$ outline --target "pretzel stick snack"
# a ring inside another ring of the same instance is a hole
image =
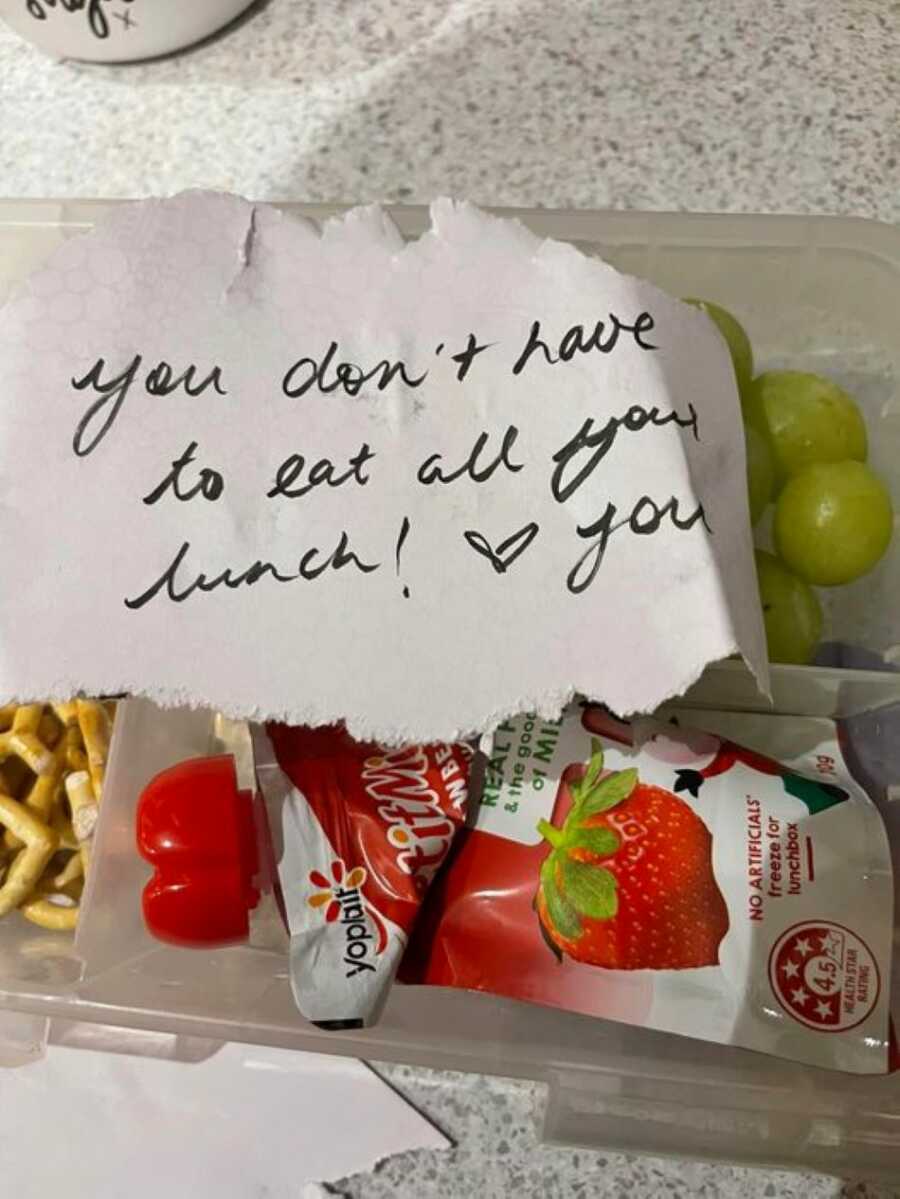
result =
[[[111,734],[111,721],[104,706],[99,702],[78,699],[77,704],[78,724],[83,737],[95,799],[99,803],[102,792]]]
[[[52,751],[51,763],[48,772],[37,776],[31,786],[22,797],[22,801],[41,821],[48,822],[54,808],[59,800],[61,783],[66,764],[66,745],[61,738]],[[7,848],[18,848],[21,844],[11,829],[7,829],[4,838]]]
[[[77,701],[72,700],[60,703],[55,703],[51,705],[56,716],[64,728],[73,725],[77,724]]]
[[[55,813],[50,826],[57,836],[60,850],[72,851],[77,853],[81,850],[72,826],[71,821],[62,804]]]
[[[66,763],[69,770],[87,770],[88,762],[80,728],[75,723],[65,728],[64,738],[66,753]]]
[[[84,865],[82,857],[79,851],[71,854],[67,863],[62,869],[52,880],[53,886],[59,890],[64,890],[66,887],[84,877]]]
[[[0,916],[7,914],[20,904],[34,888],[57,847],[57,838],[50,828],[31,813],[24,805],[9,797],[0,795],[0,822],[25,844],[15,856],[0,890]]]
[[[19,910],[30,922],[52,931],[73,931],[77,926],[80,907],[79,902],[82,885],[82,879],[74,879],[60,886],[58,881],[45,876],[38,884],[30,898],[20,906]],[[75,853],[70,860],[80,864],[80,857]]]
[[[43,705],[33,704],[19,707],[14,717],[9,731],[0,734],[0,761],[12,755],[19,756],[35,774],[42,775],[52,769],[52,751],[42,743],[37,734],[43,714]]]
[[[0,706],[0,917],[17,908],[29,922],[57,933],[76,929],[85,875],[89,862],[109,750],[115,702],[78,699],[56,703]]]
[[[99,810],[89,774],[85,771],[77,771],[68,775],[65,781],[66,792],[72,812],[72,827],[79,845],[84,866],[86,872],[89,866],[90,853],[93,834],[99,814]]]
[[[74,931],[77,927],[80,905],[76,903],[66,905],[58,904],[47,898],[34,898],[21,905],[20,910],[29,921],[51,931]]]

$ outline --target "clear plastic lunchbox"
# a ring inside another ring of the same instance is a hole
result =
[[[139,793],[167,765],[216,751],[216,720],[210,711],[160,710],[143,699],[120,704],[77,938],[37,930],[14,913],[0,922],[0,1061],[12,1066],[38,1055],[47,1041],[118,1048],[196,1061],[220,1041],[233,1040],[536,1079],[548,1084],[543,1135],[551,1142],[779,1165],[900,1179],[900,1076],[862,1077],[830,1072],[764,1056],[477,994],[396,986],[379,1025],[365,1031],[325,1032],[306,1023],[293,1005],[283,950],[257,942],[213,951],[180,949],[155,941],[144,928],[139,897],[150,872],[135,848],[134,819]],[[900,395],[896,383],[900,349],[900,230],[866,221],[832,218],[524,211],[512,213],[540,234],[568,240],[679,295],[698,295],[732,308],[749,330],[760,367],[787,366],[824,372],[846,386],[862,404],[870,432],[871,460],[900,501]],[[900,864],[900,767],[890,778],[892,710],[900,695],[900,538],[895,538],[886,559],[864,581],[833,592],[827,607],[825,638],[862,648],[866,667],[774,667],[774,707],[785,713],[846,716],[868,712],[865,752],[879,763],[882,805]],[[63,239],[88,229],[109,206],[108,202],[0,202],[0,297]],[[687,699],[696,706],[754,709],[766,707],[741,662],[710,667]],[[427,210],[392,209],[403,232],[413,236],[428,226]],[[338,210],[287,204],[297,213],[320,220]]]

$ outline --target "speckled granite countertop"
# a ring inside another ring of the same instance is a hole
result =
[[[335,1192],[350,1199],[686,1199],[899,1199],[900,1189],[852,1180],[602,1152],[548,1148],[537,1143],[535,1132],[543,1098],[540,1085],[395,1066],[377,1066],[378,1071],[442,1128],[457,1146],[453,1150],[412,1152],[389,1159],[374,1174],[356,1175],[335,1185]]]
[[[9,196],[139,196],[195,186],[229,188],[258,199],[426,201],[443,192],[489,204],[846,213],[897,221],[900,212],[900,6],[883,0],[662,0],[644,5],[618,0],[268,0],[236,27],[200,48],[160,63],[114,68],[55,65],[0,30],[0,193]],[[336,1187],[354,1199],[456,1197],[690,1196],[881,1199],[900,1192],[856,1182],[539,1147],[536,1137],[539,1086],[388,1066],[384,1075],[458,1142],[455,1151],[402,1156]]]
[[[141,195],[197,186],[230,188],[259,199],[425,201],[446,190],[486,204],[853,213],[890,219],[900,214],[900,62],[897,6],[884,0],[660,0],[644,5],[621,0],[269,0],[250,20],[199,50],[146,66],[57,68],[11,37],[0,37],[0,191],[22,195]]]

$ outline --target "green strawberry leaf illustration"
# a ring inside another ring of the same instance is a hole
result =
[[[565,855],[560,862],[560,876],[565,898],[578,914],[594,919],[610,919],[616,915],[618,908],[615,876],[604,867],[585,864]]]
[[[586,818],[611,809],[629,796],[637,784],[638,774],[636,769],[630,768],[609,775],[594,786],[590,792],[586,793],[571,813],[566,823],[574,819],[574,823],[581,823]]]
[[[579,789],[583,794],[587,794],[598,780],[602,771],[604,759],[602,742],[596,738],[591,738],[591,756],[585,774],[580,782]]]
[[[554,851],[543,863],[540,874],[542,888],[547,910],[547,914],[555,930],[565,939],[571,940],[581,936],[582,926],[577,911],[561,892],[556,881],[557,867],[565,864],[566,856],[558,851]]]
[[[591,738],[591,756],[586,766],[585,774],[576,782],[570,784],[570,793],[572,798],[573,806],[577,806],[590,791],[599,778],[602,771],[604,758],[602,743],[598,738]]]
[[[614,854],[620,846],[620,839],[613,830],[603,827],[591,827],[577,826],[569,832],[567,829],[566,843],[569,848],[582,850],[597,856],[608,856]]]

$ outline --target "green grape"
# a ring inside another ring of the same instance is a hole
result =
[[[893,532],[893,514],[890,494],[881,480],[863,462],[848,461],[813,464],[790,479],[777,499],[773,530],[777,552],[789,568],[807,582],[824,586],[833,586],[853,581],[871,570],[887,550]]]
[[[685,298],[684,302],[696,307],[705,312],[717,327],[727,344],[731,357],[740,395],[743,398],[751,382],[753,374],[753,357],[751,344],[745,330],[733,315],[724,308],[710,302],[695,298]]]
[[[775,484],[775,468],[771,450],[766,439],[753,428],[745,424],[744,429],[746,445],[747,477],[751,522],[754,526],[759,520],[773,497]]]
[[[769,659],[774,662],[804,665],[811,661],[821,636],[823,619],[821,607],[815,593],[805,582],[789,572],[775,556],[758,549],[755,554],[758,582],[768,649]]]
[[[768,438],[774,454],[778,480],[782,482],[810,464],[854,459],[863,462],[867,456],[867,435],[862,415],[853,398],[832,381],[813,374],[793,371],[768,371],[754,379],[744,397],[744,414],[746,422]]]

